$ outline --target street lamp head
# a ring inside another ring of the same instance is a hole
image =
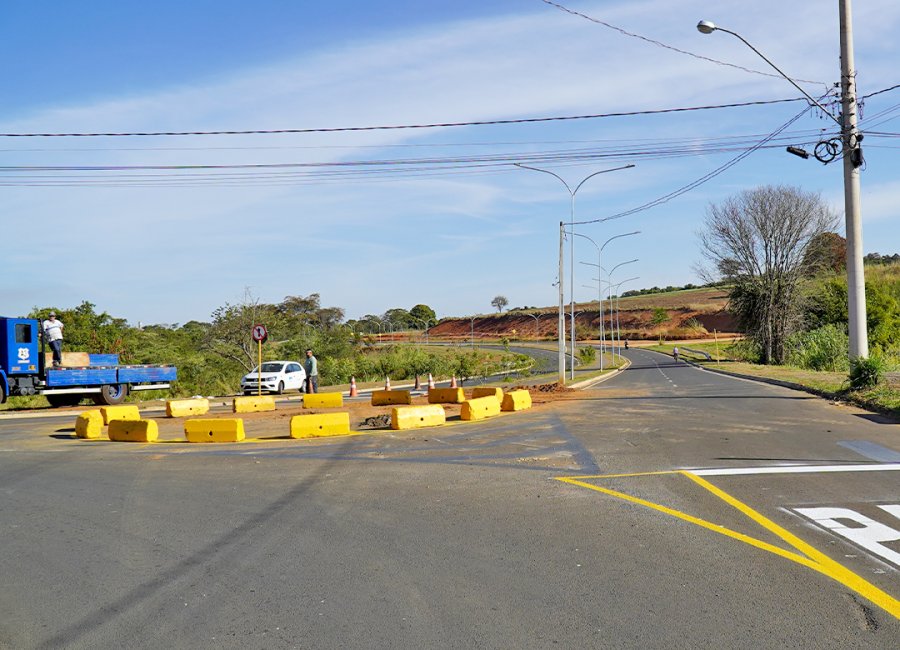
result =
[[[712,21],[702,20],[697,24],[698,31],[704,34],[710,34],[718,29],[716,25]]]

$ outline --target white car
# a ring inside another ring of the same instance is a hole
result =
[[[269,361],[262,364],[261,368],[255,368],[241,379],[241,390],[246,395],[257,394],[261,385],[261,391],[270,393],[281,394],[286,390],[296,390],[303,392],[305,384],[306,374],[302,364],[292,361]]]

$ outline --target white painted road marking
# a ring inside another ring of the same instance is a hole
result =
[[[697,469],[685,470],[697,476],[726,476],[772,474],[826,473],[835,472],[862,472],[895,471],[900,470],[900,463],[890,463],[878,464],[872,463],[861,465],[812,465],[754,467],[732,468]]]
[[[900,554],[882,543],[900,541],[900,531],[847,508],[827,507],[816,507],[812,508],[795,508],[796,512],[834,533],[838,534],[900,568]],[[900,505],[884,505],[879,507],[886,512],[900,519]],[[848,526],[845,522],[852,522],[858,526]]]

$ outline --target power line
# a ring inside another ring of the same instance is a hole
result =
[[[730,67],[750,73],[768,77],[781,78],[781,75],[761,71],[722,61],[687,51],[624,29],[609,23],[569,8],[551,0],[541,0],[541,1],[562,11],[582,18],[627,36],[638,39],[657,46],[666,49],[701,60],[724,66]],[[823,82],[799,79],[792,79],[800,82],[828,86]]]
[[[300,134],[397,130],[444,128],[475,126],[519,124],[640,116],[766,105],[802,101],[806,98],[787,98],[782,99],[699,106],[579,115],[455,122],[391,125],[286,129],[219,130],[201,131],[118,132],[79,132],[57,133],[40,132],[28,133],[0,133],[0,137],[13,138],[90,137],[145,137],[178,136],[243,135]]]
[[[798,120],[813,107],[808,106],[758,143],[709,173],[694,181],[654,200],[631,209],[600,219],[581,222],[577,225],[603,222],[631,215],[665,203],[700,186],[719,175],[762,147]]]

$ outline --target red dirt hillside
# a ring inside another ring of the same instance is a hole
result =
[[[639,339],[676,338],[680,339],[705,338],[715,330],[721,333],[735,333],[737,329],[732,316],[725,311],[727,292],[720,288],[703,288],[622,298],[619,301],[619,321],[623,338]],[[541,308],[514,309],[504,313],[462,318],[445,318],[428,331],[431,337],[468,339],[474,331],[475,338],[505,337],[532,340],[557,338],[557,308]],[[580,339],[599,338],[600,322],[597,301],[576,304],[576,334]],[[608,302],[604,301],[604,327],[609,330]],[[654,316],[659,321],[663,313],[666,319],[654,324]],[[569,309],[566,305],[566,323],[569,318]]]

